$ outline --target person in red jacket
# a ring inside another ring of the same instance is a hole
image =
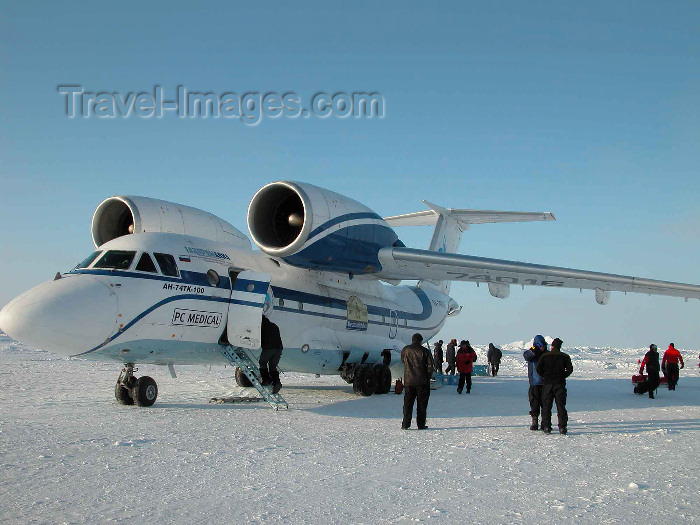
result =
[[[675,348],[674,343],[671,342],[663,357],[661,367],[667,377],[669,390],[675,390],[675,388],[679,378],[679,362],[680,364],[680,369],[684,368],[684,363],[680,352]]]
[[[456,366],[460,376],[457,390],[458,394],[461,394],[466,381],[467,394],[470,393],[472,384],[471,377],[473,369],[473,362],[477,360],[477,355],[476,353],[467,340],[461,341],[459,350],[456,356]]]

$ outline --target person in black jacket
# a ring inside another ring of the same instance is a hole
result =
[[[276,394],[282,387],[279,374],[277,367],[282,355],[283,346],[278,326],[263,315],[261,329],[261,343],[262,351],[259,360],[261,383],[263,386],[272,385],[272,392]]]
[[[420,333],[415,333],[412,337],[412,343],[402,348],[401,357],[404,367],[404,396],[402,430],[407,430],[411,424],[414,403],[417,399],[416,420],[418,429],[426,429],[427,408],[430,394],[430,379],[433,369],[433,361],[429,349],[421,345],[423,339]]]
[[[537,363],[536,371],[542,378],[543,385],[542,394],[542,430],[547,434],[551,433],[551,414],[553,402],[556,402],[559,431],[562,435],[567,433],[568,414],[566,410],[567,391],[566,386],[566,379],[574,371],[569,354],[561,352],[562,340],[556,337],[551,344],[551,351],[543,354]]]
[[[456,352],[457,340],[453,338],[447,345],[446,348],[445,358],[448,365],[444,373],[446,374],[455,375],[456,366]]]
[[[660,381],[660,370],[659,357],[657,345],[651,343],[649,351],[645,355],[639,370],[639,374],[642,374],[646,365],[647,375],[647,380],[634,387],[634,392],[638,394],[642,394],[648,391],[649,398],[654,400],[654,391],[658,388]]]
[[[500,366],[500,362],[502,358],[502,351],[498,348],[493,345],[493,343],[489,343],[489,349],[487,353],[487,361],[491,368],[491,372],[494,377],[497,376],[498,371]]]
[[[442,374],[442,365],[444,360],[443,357],[443,350],[442,346],[444,341],[440,340],[434,345],[433,358],[434,366],[435,370],[438,374]]]

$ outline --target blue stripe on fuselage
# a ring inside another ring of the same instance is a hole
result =
[[[274,306],[280,311],[340,320],[345,320],[347,316],[347,302],[344,300],[296,290],[278,286],[272,286],[273,294],[279,299],[290,300],[335,310],[343,310],[344,314],[317,312],[287,307]],[[223,297],[208,296],[193,294],[183,294],[169,297],[159,301],[136,316],[115,334],[103,343],[93,348],[74,356],[82,356],[98,350],[116,339],[153,311],[169,303],[180,300],[195,300],[239,304],[249,306],[262,307],[263,303],[245,301]],[[432,304],[427,295],[423,290],[417,287],[407,288],[414,293],[420,301],[422,308],[421,313],[414,313],[373,305],[367,305],[368,315],[382,316],[391,319],[391,312],[396,312],[400,318],[412,321],[422,321],[432,317]],[[169,282],[183,282],[182,280],[163,276],[119,271],[87,270],[81,269],[69,273],[116,276],[135,279],[158,280]],[[256,288],[253,293],[263,294],[267,292],[267,284],[260,282],[241,279],[247,283],[256,283]],[[411,325],[397,327],[403,329],[429,330],[436,327],[428,327]],[[392,326],[391,322],[384,322],[377,320],[369,320],[369,324],[380,326]],[[205,279],[207,274],[201,274]],[[197,272],[187,272],[193,274]]]

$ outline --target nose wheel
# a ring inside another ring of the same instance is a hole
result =
[[[118,403],[125,405],[136,405],[145,407],[153,405],[156,400],[158,393],[158,389],[156,381],[152,378],[148,376],[144,376],[137,378],[132,374],[137,371],[132,363],[126,363],[120,374],[115,387],[115,397]]]

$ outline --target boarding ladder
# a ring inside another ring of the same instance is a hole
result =
[[[288,404],[279,393],[273,393],[261,384],[257,372],[258,368],[244,348],[227,345],[221,347],[221,354],[233,365],[239,367],[252,384],[257,390],[265,401],[275,410],[284,409],[288,409]]]

